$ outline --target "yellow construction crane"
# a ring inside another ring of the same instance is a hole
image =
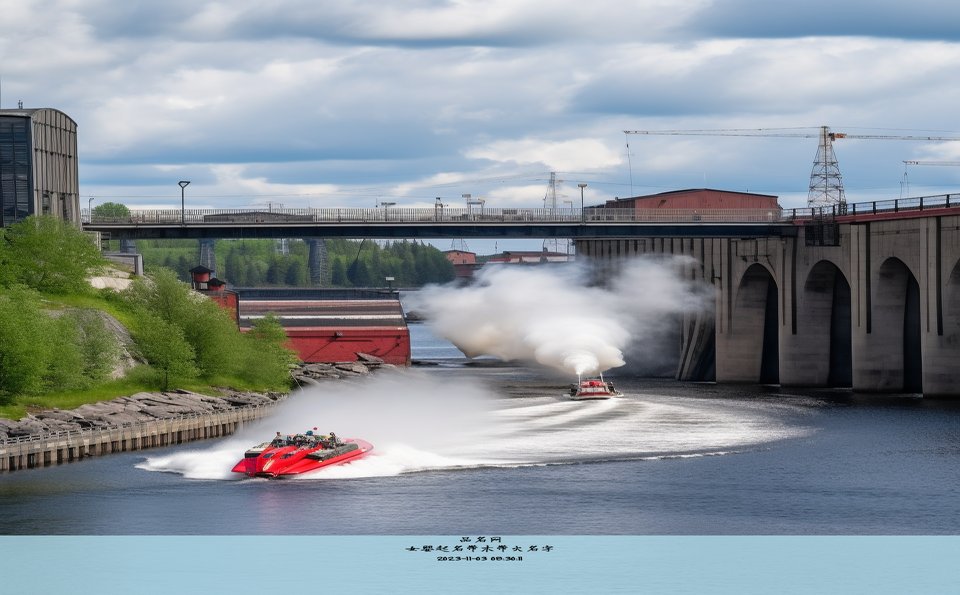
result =
[[[624,135],[656,135],[718,136],[757,137],[819,138],[819,145],[810,179],[808,202],[808,207],[832,207],[846,202],[842,183],[842,178],[833,149],[833,140],[846,138],[853,139],[897,140],[912,141],[960,141],[960,137],[925,136],[921,135],[893,135],[851,134],[831,131],[829,127],[823,125],[818,132],[801,132],[799,128],[720,129],[688,130],[625,130]],[[629,160],[629,140],[627,140],[627,151]]]

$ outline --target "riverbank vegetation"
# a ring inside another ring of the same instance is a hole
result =
[[[287,338],[277,320],[265,318],[250,333],[241,333],[231,315],[178,280],[174,272],[157,268],[148,277],[137,278],[127,291],[95,290],[87,280],[88,276],[107,265],[96,246],[80,230],[52,217],[31,217],[0,232],[0,417],[18,419],[30,408],[71,408],[86,403],[147,391],[184,388],[204,393],[222,385],[245,390],[284,390],[289,388],[289,366],[295,362],[295,354],[283,346]]]

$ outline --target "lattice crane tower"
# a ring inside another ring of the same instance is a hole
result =
[[[830,132],[828,126],[822,126],[820,130],[820,139],[810,178],[807,205],[811,208],[830,208],[836,205],[842,205],[846,203],[841,174],[833,148],[833,141],[835,134]]]

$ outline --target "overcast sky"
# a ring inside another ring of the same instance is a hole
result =
[[[81,198],[179,209],[179,179],[189,180],[188,207],[238,207],[271,203],[287,206],[373,206],[384,200],[403,206],[432,206],[436,197],[460,207],[466,192],[494,207],[543,207],[551,171],[562,181],[557,202],[579,204],[578,182],[587,182],[585,202],[685,188],[707,187],[778,195],[785,207],[804,206],[817,139],[701,136],[629,136],[629,154],[624,130],[755,128],[797,128],[813,133],[822,125],[853,134],[960,136],[956,115],[960,97],[960,4],[942,0],[812,0],[785,2],[762,0],[546,0],[231,1],[0,0],[0,107],[52,107],[64,111],[79,123]],[[960,160],[960,143],[843,139],[835,146],[849,202],[957,191],[960,167],[905,166],[903,160]]]

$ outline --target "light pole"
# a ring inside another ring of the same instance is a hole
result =
[[[92,222],[92,201],[96,199],[95,198],[91,196],[88,200],[88,212],[89,222],[93,223]]]
[[[585,223],[584,199],[584,188],[588,185],[585,183],[578,183],[578,187],[580,188],[581,198],[581,219],[582,223]]]
[[[177,183],[181,189],[181,225],[185,225],[185,204],[184,191],[186,186],[190,184],[190,181],[182,180]]]
[[[384,209],[384,221],[389,221],[389,207],[396,205],[396,202],[382,202],[381,200],[380,204]]]

